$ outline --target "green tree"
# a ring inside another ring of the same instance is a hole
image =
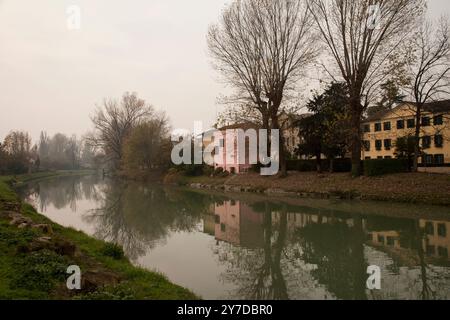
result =
[[[415,137],[412,135],[408,135],[406,136],[397,138],[396,142],[395,143],[395,150],[396,148],[395,154],[396,158],[400,159],[404,159],[408,160],[408,170],[411,171],[411,169],[413,162],[414,156],[416,151],[415,146]],[[419,148],[419,152],[422,153],[422,152]]]
[[[27,132],[17,131],[12,131],[7,135],[5,139],[2,147],[4,155],[6,166],[6,172],[11,173],[18,174],[25,173],[30,170],[31,160],[31,142],[32,144],[31,138]]]
[[[123,149],[123,168],[127,174],[134,174],[140,172],[147,172],[167,167],[170,162],[170,142],[168,121],[164,114],[138,125],[132,130],[129,136],[125,141]]]
[[[321,170],[321,155],[323,154],[331,163],[330,169],[333,171],[333,162],[336,157],[344,157],[348,150],[350,131],[350,119],[348,115],[348,94],[345,83],[333,83],[320,95],[316,94],[307,104],[307,109],[314,115],[301,119],[298,124],[299,126],[299,132],[302,142],[299,146],[298,151],[299,155],[314,156],[317,160],[317,168],[320,173]]]

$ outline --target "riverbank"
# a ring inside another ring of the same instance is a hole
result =
[[[284,195],[304,198],[373,200],[380,201],[401,202],[436,205],[450,206],[450,176],[446,175],[422,173],[409,173],[395,174],[378,177],[367,177],[353,178],[347,173],[324,174],[296,172],[291,172],[285,179],[277,176],[265,177],[255,173],[250,173],[225,177],[187,177],[180,173],[170,173],[164,179],[164,183],[183,186],[187,186],[198,189],[207,189],[231,192],[242,192],[259,193],[273,195]]]
[[[0,299],[156,299],[161,300],[198,299],[192,292],[170,282],[161,274],[134,267],[124,255],[123,251],[120,247],[92,238],[81,232],[55,224],[39,213],[31,206],[20,201],[12,186],[22,184],[33,180],[80,174],[88,174],[88,172],[53,172],[13,177],[0,177]],[[72,265],[80,266],[82,274],[82,290],[69,291],[66,286],[67,268]]]

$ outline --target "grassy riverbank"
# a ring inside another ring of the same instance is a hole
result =
[[[90,237],[81,232],[55,224],[40,214],[30,205],[21,203],[11,185],[23,183],[33,180],[67,175],[88,174],[88,172],[54,172],[14,177],[0,177],[0,299],[197,299],[195,295],[188,290],[169,282],[163,275],[134,267],[125,257],[121,248]],[[66,287],[67,267],[71,265],[78,265],[82,272],[82,291],[69,291]]]
[[[274,194],[285,194],[299,197],[306,197],[356,199],[401,202],[430,204],[450,206],[450,175],[419,173],[413,173],[395,174],[378,177],[362,177],[354,179],[348,174],[324,174],[292,172],[286,178],[272,177],[264,177],[254,173],[217,178],[209,177],[187,177],[179,173],[173,173],[166,176],[164,180],[165,184],[174,184],[199,188],[204,188],[240,192],[250,192]]]

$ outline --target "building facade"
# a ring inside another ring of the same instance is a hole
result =
[[[414,136],[416,123],[414,107],[414,103],[404,102],[391,110],[381,112],[369,118],[362,123],[363,137],[363,142],[362,159],[388,159],[396,157],[396,139],[410,136]],[[449,171],[450,159],[450,100],[430,103],[425,105],[423,110],[421,127],[420,142],[423,154],[419,161],[422,171],[428,171],[428,168],[442,168],[434,170],[441,171]]]

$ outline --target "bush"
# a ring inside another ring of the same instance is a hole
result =
[[[124,257],[124,253],[123,249],[119,246],[115,244],[111,243],[106,243],[102,249],[102,254],[105,256],[110,257],[116,260],[120,260]]]
[[[191,164],[193,165],[187,165],[183,166],[183,170],[185,175],[191,177],[195,177],[202,176],[204,173],[204,166],[202,165],[197,165]]]
[[[387,174],[407,172],[408,170],[408,161],[404,159],[373,159],[371,160],[366,160],[363,162],[364,174],[366,176],[378,176]]]
[[[337,172],[341,173],[346,172],[351,172],[352,170],[352,163],[351,159],[350,159],[344,158],[346,159],[335,159],[334,162],[333,166],[334,168],[333,172]],[[328,165],[328,170],[329,168],[329,163]]]
[[[221,167],[219,167],[215,169],[214,172],[214,176],[221,176],[224,172],[223,168]]]
[[[290,171],[308,172],[312,172],[317,171],[317,161],[314,159],[310,160],[287,160],[287,169]],[[333,162],[333,172],[351,172],[351,166],[352,168],[351,159],[335,159]],[[321,160],[321,169],[325,172],[330,170],[331,164],[329,160]]]
[[[316,171],[317,169],[316,164],[316,160],[288,160],[287,163],[287,170],[290,171],[309,172]]]

